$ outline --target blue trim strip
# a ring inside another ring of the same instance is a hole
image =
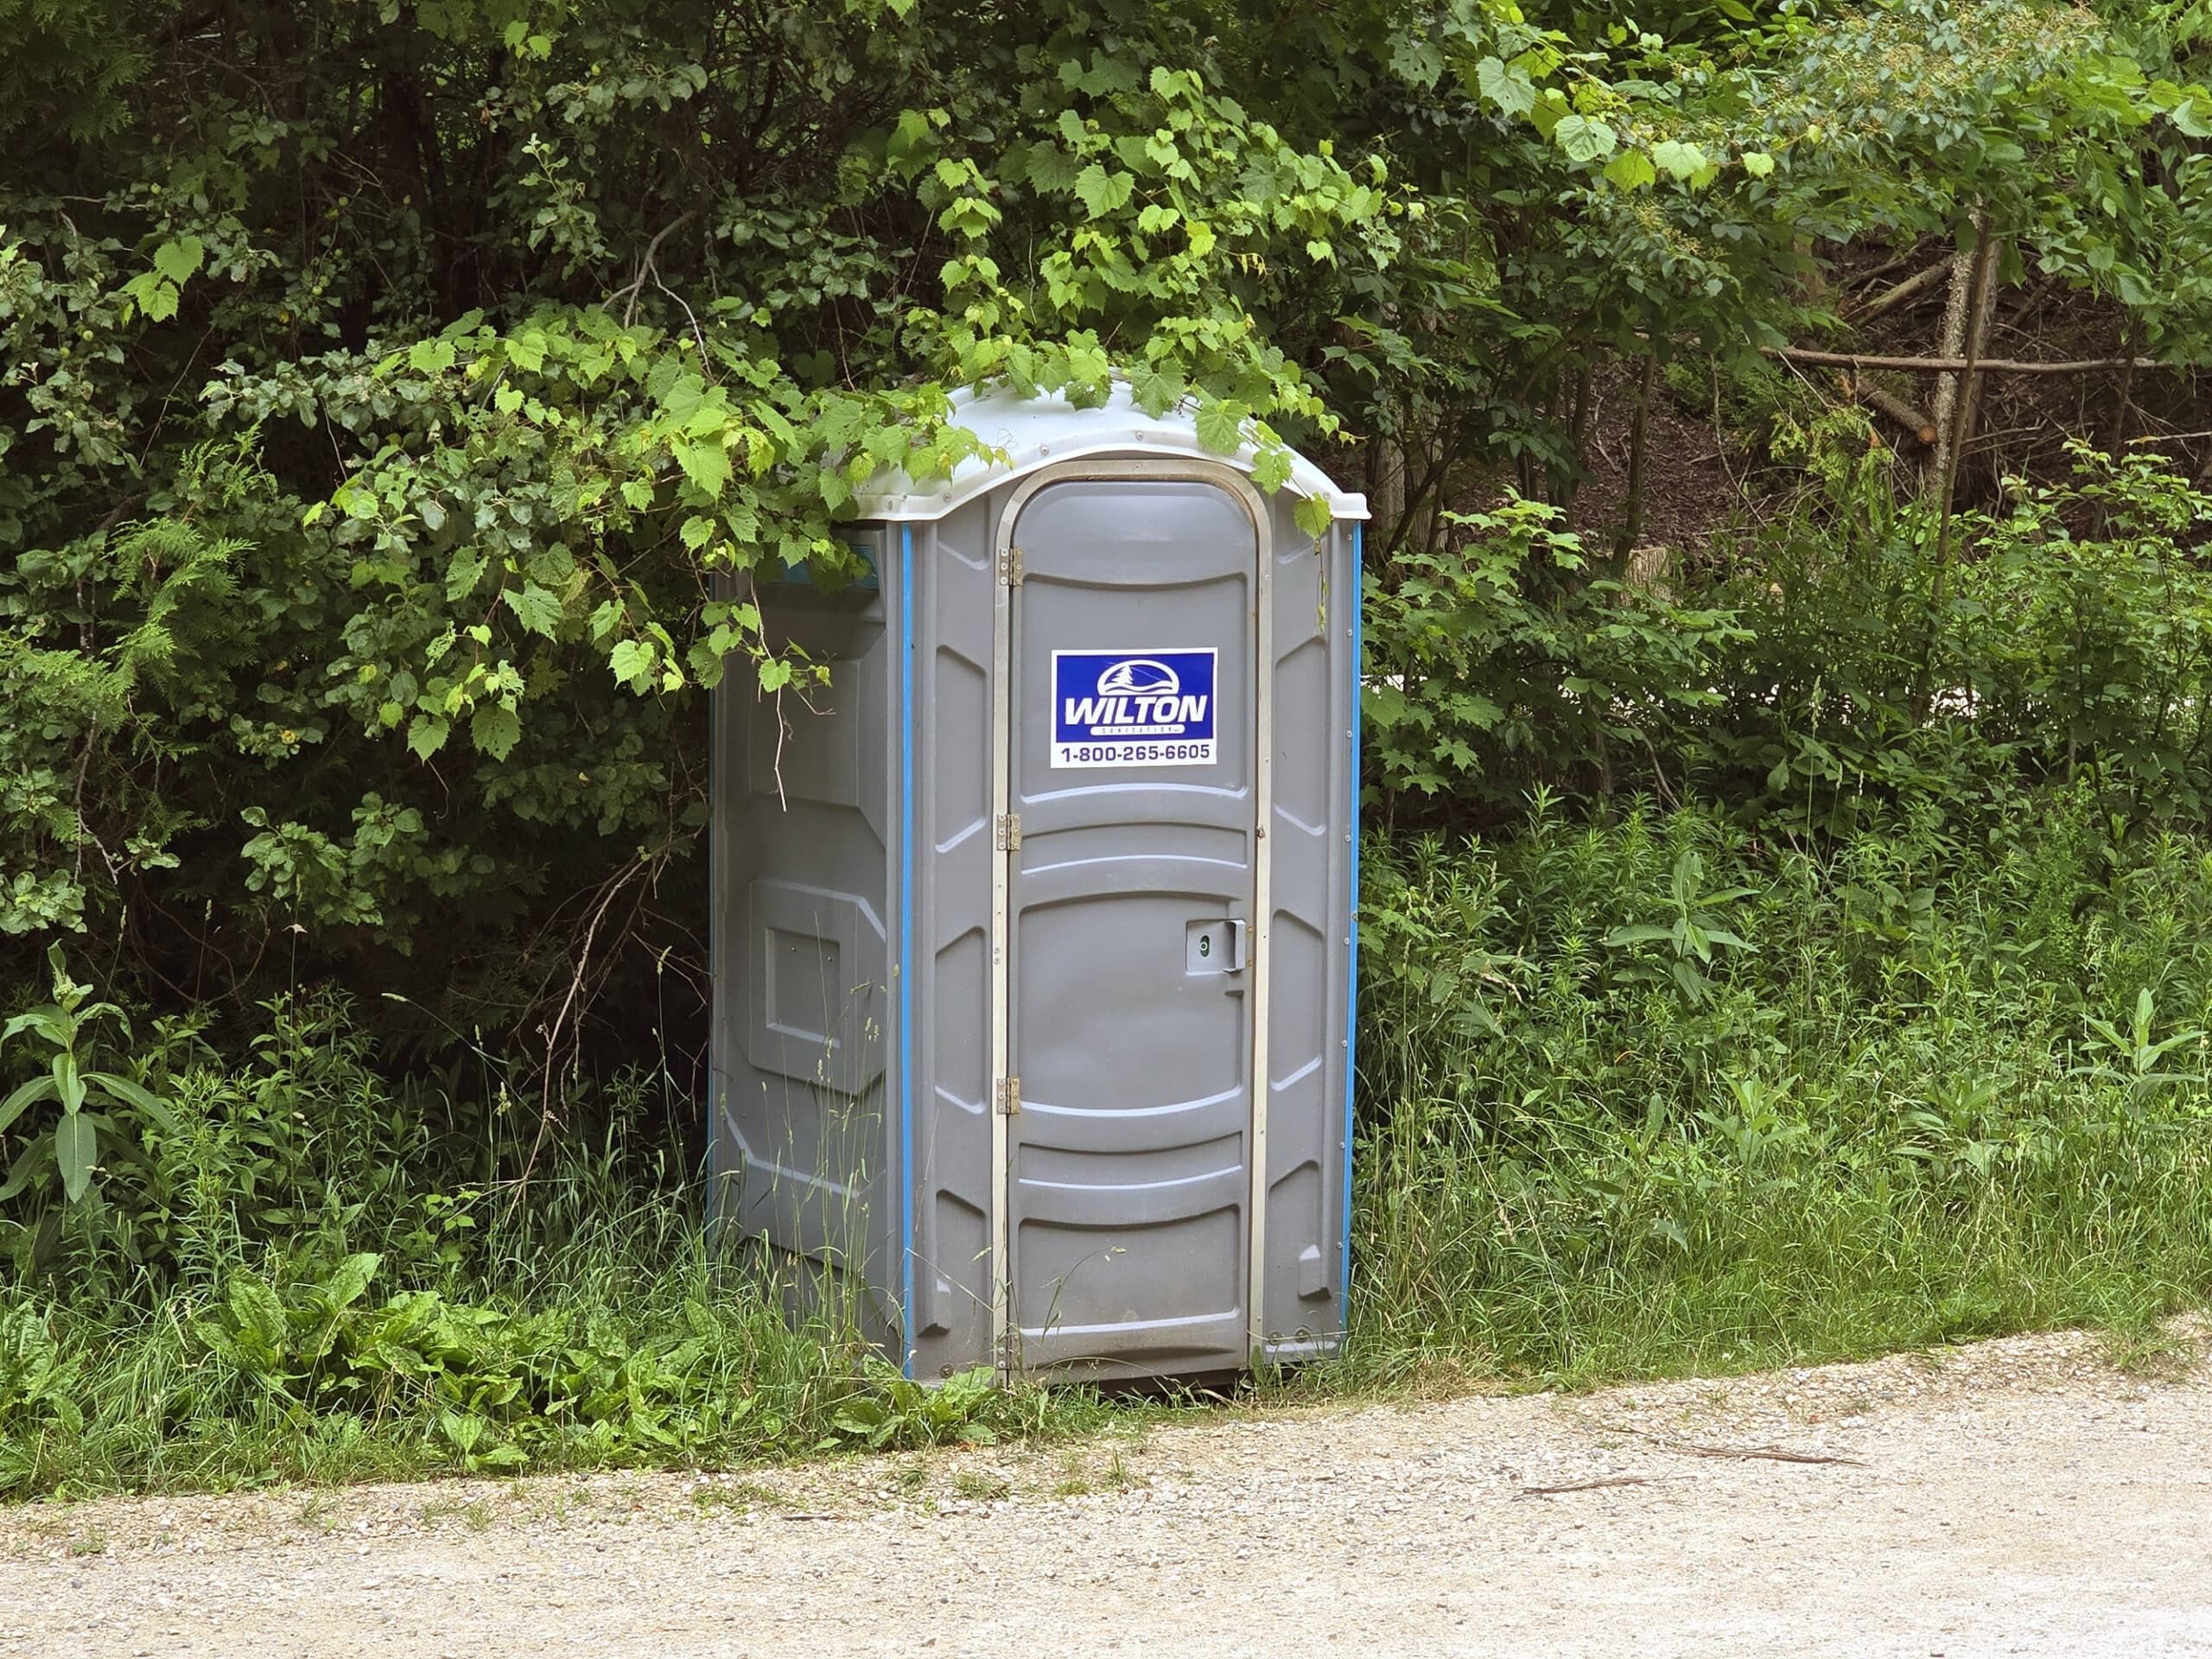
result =
[[[913,972],[913,900],[915,852],[914,755],[915,743],[914,664],[916,616],[911,525],[902,525],[898,599],[901,614],[900,868],[899,972],[899,1094],[901,1148],[899,1188],[902,1248],[900,1274],[904,1327],[901,1333],[903,1374],[911,1379],[914,1373],[914,1135],[912,992]]]
[[[1363,568],[1362,527],[1356,519],[1351,525],[1352,565],[1350,599],[1351,615],[1349,833],[1350,841],[1344,1099],[1344,1103],[1343,1185],[1340,1341],[1348,1341],[1350,1319],[1354,1143],[1359,891],[1361,753]]]
[[[721,1110],[721,1080],[728,1059],[724,998],[730,988],[723,972],[724,939],[724,855],[718,819],[724,770],[721,755],[728,692],[719,686],[711,691],[708,791],[709,803],[709,931],[710,1007],[709,1073],[706,1089],[707,1147],[704,1166],[705,1192],[701,1212],[703,1236],[712,1243],[722,1230],[719,1210],[721,1198],[718,1156],[724,1121]]]

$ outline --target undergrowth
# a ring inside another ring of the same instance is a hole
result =
[[[1913,814],[1826,841],[1746,830],[1717,811],[1632,809],[1611,823],[1576,823],[1543,798],[1514,836],[1494,841],[1372,841],[1366,850],[1353,1338],[1346,1363],[1291,1380],[1297,1392],[1384,1388],[1438,1374],[1573,1386],[1642,1375],[1738,1370],[2076,1322],[2133,1332],[2212,1291],[2212,849],[2177,833],[2113,847],[2086,791],[1994,832]],[[342,1001],[309,995],[274,1003],[259,1041],[227,1060],[197,1032],[168,1025],[130,1042],[81,995],[66,1027],[19,1029],[15,1042],[74,1046],[122,1085],[79,1106],[101,1116],[102,1162],[76,1202],[36,1164],[5,1210],[15,1274],[0,1294],[0,1496],[664,1464],[725,1466],[823,1452],[1082,1431],[1129,1407],[1084,1389],[995,1389],[981,1372],[923,1389],[874,1357],[849,1312],[800,1315],[782,1268],[754,1246],[702,1230],[694,1183],[657,1153],[642,1083],[598,1103],[601,1141],[563,1138],[523,1190],[513,1175],[535,1105],[463,1109],[446,1088],[382,1082]],[[58,1121],[60,1084],[22,1109]]]
[[[51,1177],[51,1128],[19,1146],[0,1235],[14,1270],[0,1293],[0,1497],[671,1464],[733,1465],[815,1453],[1081,1430],[1108,1409],[1085,1389],[998,1389],[980,1371],[925,1389],[902,1377],[862,1339],[855,1310],[803,1304],[787,1270],[754,1243],[703,1229],[697,1186],[658,1149],[644,1082],[626,1077],[593,1105],[608,1128],[597,1144],[560,1137],[522,1183],[534,1118],[494,1089],[489,1109],[469,1109],[427,1082],[396,1089],[381,1080],[343,1001],[324,995],[278,999],[245,1056],[227,1063],[196,1031],[168,1025],[141,1042],[132,1060],[103,1049],[120,1020],[59,970],[56,998],[15,1034],[51,1050],[54,1074],[92,1051],[137,1072],[97,1114],[103,1162],[75,1200]],[[58,1121],[67,1103],[25,1088],[16,1092]]]
[[[1704,812],[1634,810],[1611,827],[1575,827],[1542,803],[1519,836],[1499,843],[1370,845],[1366,864],[1353,1376],[1380,1380],[1433,1364],[1568,1384],[1828,1358],[2079,1321],[2136,1329],[2212,1290],[2212,1118],[2205,1028],[2212,1026],[2212,852],[2178,835],[2148,839],[2114,861],[2087,802],[2056,799],[2018,839],[1972,842],[1932,817],[1864,831],[1809,852]]]

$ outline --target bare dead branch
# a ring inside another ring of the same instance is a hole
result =
[[[1935,443],[1938,429],[1934,416],[1878,385],[1860,381],[1852,383],[1853,394],[1860,401],[1890,418],[1923,447]]]
[[[1719,1459],[1763,1460],[1805,1465],[1839,1465],[1859,1467],[1867,1466],[1863,1460],[1846,1456],[1799,1452],[1773,1446],[1749,1447],[1708,1446],[1694,1443],[1656,1440],[1652,1442],[1660,1448],[1682,1455]]]
[[[2156,371],[2166,366],[2152,358],[2124,358],[2038,362],[2002,359],[1923,358],[1831,353],[1796,347],[1764,348],[1766,354],[1789,362],[1843,367],[1944,374],[1962,372],[2026,374],[2074,374],[2133,368],[2140,371]]]
[[[1862,306],[1847,310],[1846,314],[1855,323],[1871,322],[1942,282],[1951,270],[1951,263],[1946,258],[1895,284]]]
[[[626,328],[632,325],[642,290],[648,279],[662,286],[655,261],[658,250],[668,237],[694,216],[688,210],[672,220],[652,238],[639,264],[633,281],[626,288],[610,296],[607,303],[610,310],[617,301],[626,301],[622,325]]]

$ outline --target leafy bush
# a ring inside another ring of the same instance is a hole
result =
[[[1578,535],[1561,527],[1557,508],[1516,498],[1491,513],[1442,515],[1457,534],[1438,550],[1409,550],[1367,575],[1363,709],[1386,823],[1406,796],[1491,805],[1517,798],[1531,780],[1573,779],[1610,794],[1617,751],[1640,769],[1644,753],[1682,747],[1685,721],[1713,702],[1718,647],[1740,634],[1729,612],[1692,608],[1590,569]]]

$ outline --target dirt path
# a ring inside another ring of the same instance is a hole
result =
[[[0,1510],[0,1655],[671,1656],[1042,1655],[1716,1656],[2212,1655],[2212,1372],[2201,1337],[2153,1371],[2114,1370],[2094,1338],[2063,1335],[1992,1342],[1931,1357],[1598,1393],[1217,1416],[1077,1448],[950,1452],[740,1477],[610,1476]]]

